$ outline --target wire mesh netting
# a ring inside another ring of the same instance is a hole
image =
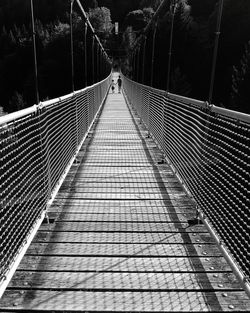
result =
[[[250,244],[249,222],[250,180],[250,116],[243,114],[207,105],[206,103],[170,94],[132,81],[123,76],[125,89],[128,99],[137,111],[145,125],[156,140],[181,179],[197,203],[198,207],[207,219],[220,239],[222,243],[230,253],[236,263],[247,280],[250,280],[250,268],[249,264]]]
[[[74,156],[104,100],[110,84],[110,77],[97,84],[64,97],[42,103],[29,110],[29,114],[15,113],[6,118],[0,118],[0,148],[1,152],[0,163],[0,188],[1,192],[0,205],[0,251],[1,255],[0,260],[1,264],[0,281],[3,280],[10,267],[24,246],[30,233],[46,208],[49,199]]]

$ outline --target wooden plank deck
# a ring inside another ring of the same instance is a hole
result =
[[[0,302],[0,312],[159,312],[250,311],[250,301],[207,231],[203,225],[189,226],[187,220],[195,216],[195,208],[167,164],[160,164],[161,154],[153,141],[146,136],[147,132],[139,122],[138,117],[132,117],[122,94],[115,93],[108,96],[105,106],[62,186],[49,212],[50,224],[43,224],[37,234]]]

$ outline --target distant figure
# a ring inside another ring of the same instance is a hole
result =
[[[118,93],[122,92],[121,91],[122,81],[120,75],[117,81],[118,87]]]
[[[111,87],[112,93],[114,93],[115,88],[115,84],[113,79],[112,78]]]

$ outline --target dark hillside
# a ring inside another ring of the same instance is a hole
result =
[[[208,99],[209,86],[219,0],[178,0],[174,23],[170,91],[204,100]],[[249,99],[250,95],[249,81],[250,73],[250,0],[224,0],[224,4],[218,54],[213,100],[214,104],[250,113]],[[1,98],[0,103],[8,112],[33,104],[34,100],[32,91],[34,87],[32,69],[32,48],[30,22],[30,0],[0,0],[0,90]],[[34,9],[36,24],[40,91],[42,99],[66,93],[70,90],[69,16],[70,0],[40,0],[34,2]],[[95,25],[97,34],[101,37],[103,43],[109,50],[110,55],[126,64],[124,68],[131,77],[132,64],[129,59],[123,59],[126,53],[130,53],[135,39],[147,24],[161,2],[160,0],[80,0],[86,11],[90,13],[92,20]],[[165,10],[160,16],[157,25],[156,36],[153,86],[164,89],[166,86],[171,18],[169,10],[169,0]],[[83,36],[83,23],[80,28],[77,8],[75,8],[76,14],[75,20],[76,42],[76,63],[82,70]],[[154,32],[154,27],[147,33],[146,58],[146,75],[144,83],[150,84],[151,76],[152,39]],[[83,80],[83,74],[79,69],[76,76],[76,85],[81,89]],[[119,29],[124,35],[115,36],[112,23],[119,22]],[[54,82],[53,91],[50,82]],[[104,28],[102,23],[109,23]],[[142,58],[142,51],[139,52],[140,58]],[[136,78],[141,81],[141,76]],[[91,77],[88,83],[92,83]]]

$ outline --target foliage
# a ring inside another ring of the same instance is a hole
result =
[[[30,0],[1,0],[0,7],[0,16],[2,14],[2,20],[0,17],[0,28],[4,25],[8,28],[12,27],[14,23],[19,27],[20,25],[25,24],[26,26],[30,24]],[[36,18],[42,22],[42,24],[47,24],[55,21],[59,19],[64,22],[66,21],[67,17],[67,12],[69,12],[70,6],[70,1],[54,0],[40,0],[38,1],[34,1],[34,14]]]
[[[113,25],[111,21],[111,16],[110,11],[108,8],[104,7],[96,7],[98,8],[90,9],[89,12],[89,19],[92,25],[99,37],[104,38],[105,38],[109,37],[111,32],[113,28]]]
[[[24,108],[26,104],[25,103],[23,99],[23,97],[20,93],[19,94],[16,90],[13,95],[10,99],[9,102],[8,107],[14,108],[16,110],[20,110]]]
[[[207,100],[208,98],[215,40],[215,36],[219,4],[219,0],[177,0],[178,5],[174,15],[173,44],[171,58],[170,90],[202,100]],[[213,99],[214,104],[237,109],[245,112],[249,112],[247,101],[250,97],[250,89],[246,87],[249,82],[249,63],[248,52],[245,51],[244,57],[241,59],[246,42],[250,40],[250,2],[247,0],[224,0],[223,14],[222,19],[218,53],[217,57]],[[151,69],[154,27],[157,27],[156,34],[154,65],[154,72],[149,71],[145,74],[144,83],[149,84],[151,75],[153,75],[153,86],[157,88],[166,88],[166,80],[168,68],[169,42],[171,27],[172,16],[169,1],[164,12],[159,16],[157,26],[155,26],[147,33],[146,58],[144,66],[146,68]],[[142,19],[142,12],[136,14],[128,15],[127,19],[135,30],[140,30],[146,26],[139,23]],[[142,0],[139,4],[152,7],[156,10],[156,4],[160,1]],[[143,46],[141,43],[141,50],[140,55],[142,55]],[[126,67],[132,69],[132,65]]]
[[[132,26],[128,26],[124,33],[123,34],[123,42],[124,46],[128,49],[128,52],[130,48],[131,49],[136,38],[136,34],[133,30]]]
[[[1,47],[0,52],[0,105],[9,113],[34,104],[36,100],[33,67],[33,51],[30,24],[13,24],[10,28],[3,26],[0,32],[0,43]],[[60,96],[64,94],[68,93],[72,90],[71,75],[70,33],[69,19],[65,20],[61,20],[57,19],[46,24],[39,20],[35,22],[39,87],[39,94],[41,100]],[[84,73],[84,36],[83,36],[85,24],[80,16],[74,12],[73,19],[74,51],[75,79],[75,88],[79,89],[85,86]],[[92,9],[102,13],[96,16],[95,20],[101,30],[104,30],[106,34],[110,32],[110,28],[112,27],[109,10],[104,8]],[[88,82],[93,83],[91,62],[89,62],[88,73]],[[92,36],[89,30],[87,37],[87,41],[92,40]],[[92,53],[88,53],[88,58],[92,57]],[[89,45],[89,51],[93,47]]]
[[[231,97],[232,103],[231,105],[233,109],[244,112],[250,114],[249,98],[250,92],[249,94],[250,78],[250,40],[247,45],[245,47],[245,51],[239,65],[233,67],[232,84],[232,88]]]
[[[200,19],[201,17],[206,18],[207,18],[211,15],[218,0],[201,0],[203,1],[197,0],[189,0],[188,3],[191,9],[191,13],[195,20],[196,19]]]
[[[152,17],[154,12],[152,8],[145,8],[143,9],[137,10],[130,12],[127,16],[125,20],[125,25],[132,26],[133,30],[136,31],[137,31],[144,28],[150,20]]]
[[[191,91],[191,86],[189,82],[188,84],[187,78],[183,73],[182,75],[181,69],[178,67],[176,67],[172,73],[171,78],[171,82],[172,88],[171,92],[176,94],[183,95],[189,95]]]
[[[141,29],[146,26],[145,20],[144,19],[144,15],[142,10],[137,10],[130,12],[127,16],[125,22],[127,25],[132,26],[134,30],[138,30]]]
[[[219,1],[215,0],[177,0],[178,5],[174,18],[173,41],[171,60],[170,90],[199,99],[207,100],[209,88]],[[30,0],[0,0],[0,82],[1,104],[9,112],[21,107],[31,105],[35,102],[34,87],[33,62],[30,17]],[[248,100],[250,97],[249,78],[250,0],[224,0],[223,12],[216,70],[213,100],[214,104],[222,104],[226,107],[249,112]],[[69,17],[70,1],[56,0],[40,0],[34,2],[36,22],[39,87],[42,99],[61,95],[71,90],[70,45]],[[81,0],[82,5],[89,11],[89,16],[97,33],[101,38],[103,43],[112,51],[125,51],[131,54],[134,43],[148,23],[162,0]],[[169,42],[172,17],[169,7],[170,1],[166,1],[166,7],[158,19],[157,26],[153,25],[147,34],[145,53],[145,75],[144,82],[150,85],[154,28],[157,27],[156,32],[153,85],[158,88],[166,89],[166,80],[168,68]],[[83,87],[84,22],[80,17],[80,12],[74,6],[74,44],[76,73],[75,82],[77,87]],[[119,31],[125,31],[123,35],[114,36],[111,16],[114,22],[119,22]],[[127,58],[124,62],[127,73],[132,77],[132,59]],[[87,36],[89,51],[87,57],[91,58],[92,38],[88,32]],[[138,65],[142,66],[143,48],[142,39]],[[90,63],[88,71],[91,83],[92,68]],[[139,74],[138,80],[143,79]],[[121,40],[123,44],[119,47]]]

